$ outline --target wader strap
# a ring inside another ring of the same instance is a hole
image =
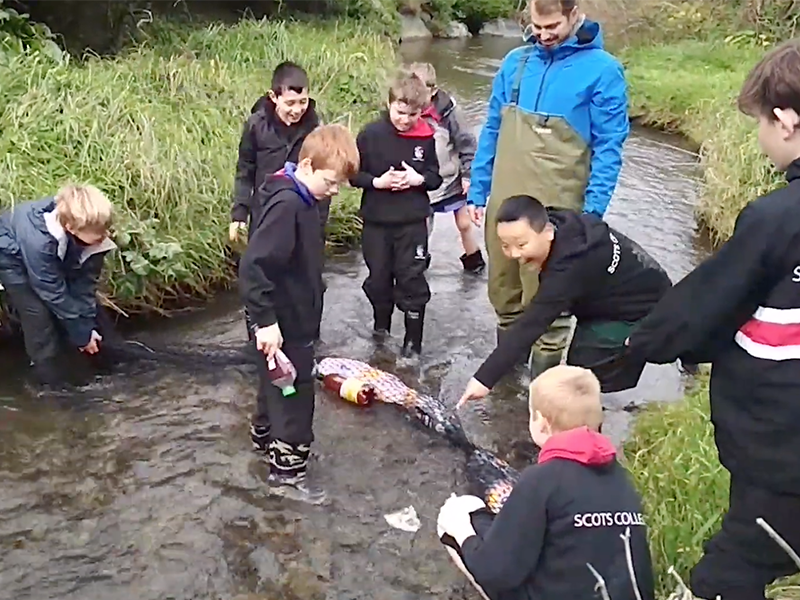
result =
[[[511,104],[516,105],[518,103],[521,81],[525,67],[534,49],[532,46],[523,51],[523,55],[518,63],[513,83],[511,98]]]

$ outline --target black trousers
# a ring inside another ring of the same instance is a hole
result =
[[[7,296],[8,302],[17,312],[23,334],[26,353],[35,367],[49,368],[46,366],[54,363],[62,348],[60,334],[55,318],[45,304],[27,283],[19,284],[10,284],[2,282]]]
[[[259,387],[257,397],[257,410],[252,422],[254,426],[270,429],[270,438],[293,445],[308,445],[314,441],[313,426],[315,395],[313,375],[314,359],[313,343],[299,343],[286,341],[281,349],[294,365],[297,372],[297,379],[295,384],[296,394],[284,397],[279,389],[269,379],[266,359],[258,361]]]
[[[429,266],[428,238],[427,220],[393,227],[366,222],[362,231],[362,252],[369,274],[362,286],[367,297],[376,311],[389,310],[396,306],[403,312],[422,311],[430,300],[431,294],[425,273]]]
[[[719,595],[726,600],[763,600],[765,587],[776,579],[799,572],[796,565],[772,538],[755,522],[758,517],[763,518],[795,551],[800,550],[800,496],[778,495],[732,476],[729,499],[729,509],[723,519],[720,530],[704,544],[704,554],[690,573],[690,586],[694,595],[700,598],[713,599]]]

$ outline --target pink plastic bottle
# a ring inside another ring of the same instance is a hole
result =
[[[284,397],[294,395],[296,392],[294,385],[297,375],[295,367],[285,354],[279,349],[272,359],[268,359],[267,363],[270,379],[275,386],[280,388]]]

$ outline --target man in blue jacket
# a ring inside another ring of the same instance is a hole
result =
[[[609,204],[621,170],[623,145],[630,131],[626,82],[621,63],[604,49],[600,26],[579,12],[576,0],[530,0],[530,23],[525,33],[526,44],[508,53],[494,79],[486,121],[481,132],[473,164],[467,200],[473,221],[480,225],[487,202],[485,238],[488,261],[488,295],[498,317],[498,337],[502,336],[538,291],[538,271],[506,257],[496,231],[495,215],[505,199],[518,195],[529,195],[540,199],[545,205],[603,216]],[[533,376],[559,362],[567,341],[571,325],[569,315],[562,315],[537,342],[531,352],[531,367]]]

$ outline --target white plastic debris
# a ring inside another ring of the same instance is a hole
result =
[[[409,506],[399,511],[394,513],[383,515],[388,524],[394,528],[413,533],[417,532],[421,528],[421,523],[413,506]]]

